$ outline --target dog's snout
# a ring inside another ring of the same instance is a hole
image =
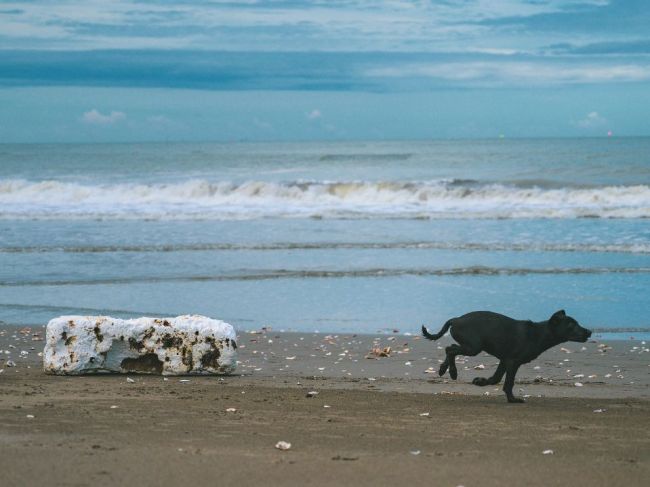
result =
[[[577,334],[573,340],[575,341],[584,342],[588,341],[592,334],[592,331],[588,329],[579,326],[579,330]]]

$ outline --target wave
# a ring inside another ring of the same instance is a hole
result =
[[[8,219],[23,218],[47,219],[66,218],[139,219],[232,219],[279,218],[553,218],[650,218],[650,185],[550,188],[456,180],[402,182],[390,181],[357,181],[347,182],[309,181],[275,182],[251,181],[240,183],[197,180],[166,184],[84,184],[52,180],[32,181],[10,179],[0,181],[0,218]]]
[[[623,333],[643,333],[645,334],[650,333],[650,328],[638,327],[617,327],[609,328],[595,327],[591,330],[596,334],[600,334]]]
[[[156,316],[161,316],[161,314],[152,312],[133,310],[128,310],[112,308],[94,308],[86,307],[64,306],[37,304],[0,303],[0,309],[4,310],[9,309],[13,310],[36,311],[54,313],[61,315],[79,314],[92,315],[108,315],[112,314],[121,315]]]
[[[148,283],[177,282],[243,281],[253,281],[283,279],[316,279],[339,278],[376,278],[418,276],[422,277],[433,276],[515,276],[538,275],[617,274],[645,274],[650,273],[650,268],[644,267],[590,267],[568,268],[510,268],[479,266],[428,269],[424,268],[376,268],[343,270],[337,269],[329,270],[287,269],[265,270],[243,270],[236,274],[224,274],[181,276],[138,276],[119,278],[112,277],[89,279],[54,280],[0,281],[0,287],[33,286],[105,285]]]
[[[650,254],[650,243],[618,244],[591,244],[571,243],[561,244],[539,243],[497,243],[455,242],[273,242],[256,244],[224,243],[155,244],[109,245],[68,245],[46,246],[0,247],[0,253],[48,253],[52,252],[73,253],[151,252],[198,252],[221,251],[280,251],[295,250],[300,251],[323,250],[429,250],[505,251],[514,252],[565,252],[588,253],[617,253]]]
[[[379,161],[386,161],[390,162],[399,161],[404,161],[409,159],[414,155],[411,153],[345,153],[343,154],[324,154],[318,159],[321,161],[332,162],[345,161],[343,162],[372,161],[374,162]]]

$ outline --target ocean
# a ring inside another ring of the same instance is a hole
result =
[[[280,330],[358,333],[417,332],[423,322],[435,330],[449,318],[473,310],[494,310],[520,319],[545,320],[558,308],[609,337],[650,338],[650,138],[608,138],[584,139],[478,140],[272,143],[166,143],[152,144],[0,145],[0,321],[17,325],[42,325],[55,316],[66,314],[106,314],[118,317],[198,313],[229,321],[242,331],[265,326]]]

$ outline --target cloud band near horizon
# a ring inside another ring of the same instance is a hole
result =
[[[184,88],[222,90],[298,90],[367,91],[374,92],[424,90],[471,87],[511,87],[537,85],[620,83],[645,83],[650,81],[650,62],[638,56],[624,59],[612,59],[606,56],[594,57],[579,63],[569,57],[538,60],[530,56],[460,55],[417,53],[282,52],[278,53],[262,52],[131,50],[112,50],[108,51],[0,51],[0,86],[115,86]]]

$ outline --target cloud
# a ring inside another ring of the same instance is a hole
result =
[[[647,27],[650,17],[647,0],[441,0],[436,2],[337,0],[271,1],[185,0],[180,2],[132,0],[50,2],[35,0],[29,2],[7,1],[1,7],[12,14],[0,16],[0,86],[105,86],[198,88],[212,90],[369,91],[373,92],[425,90],[452,87],[554,86],[560,84],[595,84],[650,81],[650,38]],[[117,122],[93,116],[87,123],[108,124]]]
[[[168,87],[238,90],[262,89],[331,90],[349,89],[353,85],[364,82],[357,74],[357,66],[374,59],[376,63],[388,64],[393,56],[403,56],[399,54],[389,55],[382,53],[311,53],[245,52],[162,50],[56,51],[4,51],[0,49],[0,86],[46,85]]]
[[[154,115],[147,117],[146,121],[151,124],[160,125],[166,125],[171,124],[171,120],[167,117],[163,115]]]
[[[650,39],[642,39],[633,41],[601,42],[580,45],[576,45],[568,43],[561,43],[548,46],[548,50],[553,53],[577,55],[641,55],[650,54]]]
[[[318,119],[322,117],[322,113],[317,109],[313,109],[312,111],[307,113],[306,116],[309,120],[314,120]]]
[[[626,82],[638,82],[650,80],[650,64],[597,64],[573,65],[558,63],[522,61],[517,62],[481,61],[479,62],[424,63],[397,66],[373,68],[366,71],[366,76],[384,78],[391,77],[400,78],[413,77],[438,79],[447,81],[468,83],[485,82],[491,84],[559,84]]]
[[[592,111],[586,115],[583,119],[575,123],[578,127],[587,129],[589,128],[600,127],[606,124],[607,122],[606,118],[602,117],[598,112]]]
[[[182,2],[145,2],[141,0],[116,0],[109,2],[74,0],[59,2],[36,0],[29,2],[6,2],[6,9],[17,14],[0,16],[0,30],[9,48],[22,49],[33,47],[35,42],[29,31],[50,37],[48,48],[69,49],[93,49],[169,47],[235,50],[274,50],[293,51],[298,44],[305,50],[370,51],[384,50],[401,51],[408,50],[425,51],[455,49],[466,44],[481,45],[488,49],[512,49],[521,47],[521,41],[546,44],[549,35],[538,36],[530,29],[522,36],[515,38],[501,29],[502,23],[516,25],[527,20],[550,15],[568,19],[569,26],[580,25],[583,15],[608,15],[610,19],[631,9],[623,4],[608,9],[609,2],[605,0],[450,0],[434,2],[417,2],[394,0],[367,2],[360,0],[325,1],[319,0],[263,2],[253,1],[244,2],[187,0]]]
[[[0,51],[0,86],[112,86],[193,88],[214,90],[377,91],[404,91],[453,87],[554,86],[558,85],[640,83],[650,81],[650,64],[647,59],[609,57],[584,61],[576,58],[558,59],[521,55],[401,53],[353,53],[325,52],[309,53],[184,51],[180,50],[104,51]],[[323,115],[317,106],[298,114],[313,121]]]
[[[82,115],[82,121],[87,124],[92,125],[112,125],[126,118],[126,114],[122,112],[116,111],[111,111],[110,114],[105,115],[96,109],[91,110],[86,112]]]

